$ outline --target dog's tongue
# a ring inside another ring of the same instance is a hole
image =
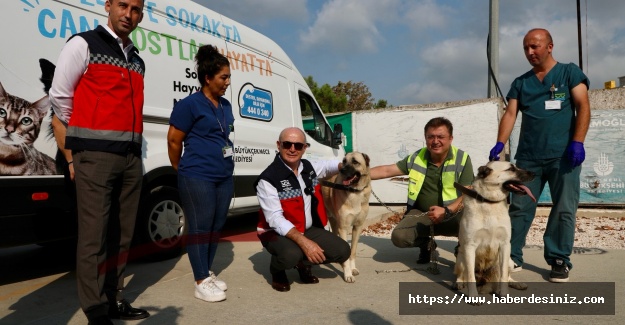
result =
[[[343,180],[343,185],[347,186],[351,184],[357,176],[355,174],[354,176],[348,179]]]
[[[521,190],[527,195],[535,202],[536,202],[536,199],[533,195],[530,189],[524,185],[520,184],[516,184],[515,187],[517,187]]]

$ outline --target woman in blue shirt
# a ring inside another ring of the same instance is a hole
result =
[[[169,158],[172,165],[178,172],[178,185],[180,196],[188,227],[187,253],[193,270],[195,281],[195,297],[206,301],[213,302],[226,300],[227,283],[218,279],[211,269],[216,252],[220,234],[225,222],[233,193],[233,144],[229,137],[233,129],[234,119],[230,102],[222,97],[230,84],[231,73],[228,59],[219,52],[215,46],[205,45],[199,48],[195,58],[198,79],[201,85],[201,90],[176,103],[170,118],[170,126],[167,137]]]

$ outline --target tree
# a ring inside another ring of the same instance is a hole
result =
[[[338,96],[347,96],[347,111],[368,110],[374,108],[374,99],[371,94],[367,86],[362,82],[355,83],[351,81],[345,82],[339,82],[333,89],[334,93]]]
[[[325,84],[320,87],[319,88],[318,84],[314,81],[312,76],[307,76],[305,80],[311,90],[321,109],[325,113],[332,113],[345,111],[347,106],[347,97],[343,95],[344,96],[337,96],[333,89],[329,84]]]
[[[388,106],[388,102],[386,100],[380,99],[375,106],[376,110],[378,108],[387,108]]]
[[[324,84],[319,90],[318,95],[316,95],[317,100],[322,109],[326,113],[333,113],[345,111],[347,106],[347,100],[346,96],[337,96],[333,91],[332,87],[328,84]]]
[[[307,76],[305,80],[324,113],[333,113],[372,109],[377,108],[384,108],[389,107],[387,101],[382,99],[375,102],[367,86],[362,82],[355,83],[351,81],[345,82],[339,81],[337,85],[332,88],[329,84],[325,84],[320,87],[314,80],[312,76]]]
[[[314,93],[318,90],[318,86],[317,82],[314,81],[312,76],[308,76],[304,78],[308,86],[311,90],[313,93],[314,96],[316,94]]]

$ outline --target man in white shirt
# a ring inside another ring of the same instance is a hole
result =
[[[90,324],[113,324],[111,319],[136,320],[148,317],[149,313],[145,310],[132,307],[122,296],[124,285],[124,272],[135,223],[143,178],[141,155],[143,125],[142,118],[145,65],[129,37],[143,17],[144,0],[106,0],[104,8],[108,14],[108,24],[73,36],[63,49],[59,57],[50,91],[50,101],[55,113],[52,123],[57,144],[67,161],[71,179],[75,181],[78,224],[77,273],[79,302]]]
[[[309,161],[302,158],[307,146],[305,133],[301,129],[293,127],[284,129],[280,134],[277,144],[279,153],[272,164],[267,167],[256,181],[256,189],[261,208],[258,225],[258,235],[261,242],[271,255],[270,273],[272,274],[272,288],[278,291],[290,291],[290,285],[285,271],[294,267],[298,270],[302,283],[318,283],[318,278],[311,274],[311,264],[332,263],[342,263],[350,257],[350,247],[346,241],[324,229],[327,223],[327,218],[320,188],[317,178],[323,178],[337,174],[342,165],[338,160],[322,161]]]

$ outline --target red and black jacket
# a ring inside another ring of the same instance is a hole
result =
[[[255,188],[260,180],[264,180],[268,182],[277,189],[278,194],[285,218],[293,224],[299,232],[304,233],[306,226],[303,195],[311,195],[311,213],[313,221],[313,226],[323,228],[327,223],[327,217],[321,193],[321,186],[317,179],[316,173],[312,165],[309,161],[302,159],[303,168],[301,175],[307,188],[302,190],[296,176],[291,169],[287,167],[277,154],[274,162],[267,167],[261,174],[255,183]],[[262,229],[271,230],[261,209],[259,213],[258,228]]]
[[[99,26],[95,29],[75,35],[83,38],[87,42],[90,53],[88,67],[75,89],[73,104],[73,111],[69,121],[65,145],[67,149],[79,151],[88,150],[118,153],[134,152],[140,155],[141,151],[143,126],[142,115],[144,100],[144,82],[145,64],[138,54],[138,50],[134,47],[127,59],[115,38],[103,26]]]

